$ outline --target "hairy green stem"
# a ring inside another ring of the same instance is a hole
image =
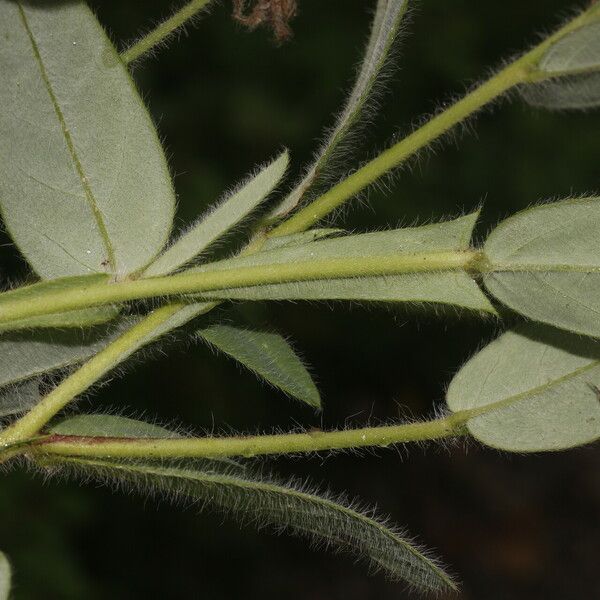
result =
[[[156,328],[167,320],[185,305],[174,303],[155,310],[137,324],[129,329],[114,341],[94,356],[76,371],[64,380],[27,413],[0,434],[0,446],[8,447],[36,434],[54,415],[70,402],[73,398],[82,393],[101,378],[141,345],[144,339],[152,335]]]
[[[399,165],[492,101],[518,85],[534,81],[541,78],[536,66],[549,46],[565,35],[597,16],[599,7],[595,5],[570,22],[515,61],[510,64],[448,108],[438,114],[424,125],[405,138],[382,153],[286,220],[271,232],[270,236],[284,236],[304,231],[328,215],[368,186]]]
[[[206,7],[211,0],[192,0],[167,19],[161,23],[154,29],[121,53],[120,57],[125,64],[130,64],[151,50],[156,46],[162,43],[180,27],[197,14],[201,10]]]
[[[385,447],[400,443],[441,439],[462,434],[466,422],[472,415],[472,411],[461,411],[440,419],[405,424],[333,431],[312,431],[301,433],[233,437],[177,438],[128,438],[124,439],[70,436],[52,434],[36,441],[29,449],[48,454],[59,455],[130,458],[152,458],[221,457],[236,456],[251,457],[263,455],[301,453],[371,447]]]
[[[107,285],[92,284],[80,289],[36,295],[33,285],[31,297],[15,301],[0,294],[0,323],[35,316],[149,297],[195,293],[232,287],[338,277],[430,271],[444,269],[483,270],[486,266],[481,253],[473,252],[429,254],[368,259],[317,261],[292,265],[275,265],[180,275]],[[583,25],[600,10],[597,3],[536,47],[409,136],[341,182],[311,204],[271,231],[272,236],[285,235],[305,230],[360,191],[489,102],[514,86],[541,77],[535,67],[548,46],[562,36]],[[469,415],[465,411],[445,418],[423,423],[345,431],[222,439],[136,440],[135,445],[145,457],[151,449],[142,444],[158,444],[167,454],[176,450],[168,444],[184,444],[185,456],[220,455],[243,455],[309,451],[386,445],[399,442],[441,438],[460,433]],[[161,324],[182,308],[182,304],[174,303],[156,310],[113,342],[60,384],[33,409],[0,434],[0,444],[18,454],[50,419],[76,396],[86,390],[141,345]],[[193,0],[120,55],[127,65],[156,46],[207,5],[210,0]],[[46,452],[71,453],[76,441],[45,443]],[[111,444],[125,444],[128,452],[132,451],[132,441],[122,442],[102,440],[101,447],[104,452]],[[89,439],[82,447],[89,449],[99,445]]]
[[[205,271],[189,271],[175,275],[111,283],[94,282],[79,288],[51,289],[31,285],[25,300],[22,294],[16,299],[11,299],[9,291],[4,297],[0,293],[0,324],[27,318],[92,307],[155,297],[176,296],[242,287],[315,280],[457,270],[475,270],[480,261],[481,253],[475,250],[465,251],[455,251],[325,259],[278,264],[271,264]]]

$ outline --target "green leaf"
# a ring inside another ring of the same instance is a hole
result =
[[[484,251],[490,263],[489,272],[484,278],[485,286],[498,300],[527,317],[578,333],[600,337],[600,245],[597,240],[600,229],[600,198],[584,198],[568,200],[539,206],[520,212],[504,221],[492,232],[485,244]]]
[[[0,551],[0,600],[8,600],[10,595],[11,587],[11,582],[12,572],[11,568],[10,563],[4,553]]]
[[[285,199],[271,212],[270,219],[277,219],[289,213],[298,205],[306,193],[322,176],[342,148],[346,139],[359,120],[388,57],[408,4],[408,0],[378,0],[377,6],[366,51],[353,88],[342,111],[339,115],[336,124],[328,134],[313,163],[308,168],[302,179]]]
[[[203,297],[214,299],[277,300],[303,299],[326,300],[361,300],[399,302],[434,302],[454,305],[469,309],[494,313],[493,307],[472,278],[463,271],[445,271],[386,276],[376,276],[360,278],[341,278],[237,288],[203,293]],[[374,257],[383,259],[401,254],[464,251],[469,248],[469,242],[478,214],[474,213],[452,221],[419,227],[355,235],[322,240],[300,246],[282,247],[247,256],[212,263],[198,267],[199,271],[219,270],[247,266],[292,263],[323,259],[351,259],[355,257]]]
[[[592,442],[600,438],[600,347],[597,342],[550,329],[529,325],[506,333],[486,347],[465,364],[450,384],[447,395],[448,406],[454,411],[480,409],[485,413],[469,420],[467,426],[472,435],[486,445],[510,451],[525,452],[560,450]]]
[[[285,236],[272,237],[268,237],[262,246],[261,251],[265,251],[283,247],[299,246],[322,239],[339,235],[346,233],[343,229],[331,228],[322,228],[318,229],[313,229],[298,233]]]
[[[551,109],[585,109],[600,106],[600,21],[587,25],[565,36],[552,45],[539,62],[538,69],[553,78],[519,87],[524,99],[530,104]]]
[[[61,457],[50,464],[63,464],[76,473],[80,472],[86,479],[93,476],[102,482],[118,481],[121,485],[129,483],[145,491],[152,490],[165,493],[170,497],[184,498],[196,505],[214,507],[225,514],[259,526],[268,526],[307,538],[315,544],[331,546],[367,560],[371,567],[382,572],[391,580],[403,580],[422,591],[446,591],[456,589],[454,582],[438,565],[396,531],[390,529],[370,515],[359,512],[330,498],[293,485],[282,485],[263,475],[256,475],[218,463],[205,467],[205,463],[196,461],[156,464],[140,462]]]
[[[561,38],[551,46],[538,63],[539,70],[549,73],[566,74],[581,71],[600,69],[600,22],[592,22]]]
[[[244,182],[232,193],[225,198],[222,202],[177,239],[173,244],[146,269],[145,276],[152,276],[165,274],[173,271],[185,265],[237,225],[262,203],[274,189],[285,173],[289,160],[288,154],[285,150],[277,159],[263,168]]]
[[[212,346],[229,355],[269,383],[290,395],[312,406],[320,408],[321,404],[319,392],[307,370],[300,359],[285,339],[278,334],[244,329],[227,325],[217,324],[197,331],[197,335]]]
[[[564,77],[520,87],[520,92],[525,101],[534,106],[557,110],[570,109],[588,109],[600,106],[600,72]]]
[[[179,434],[162,427],[149,423],[121,416],[105,414],[87,414],[71,417],[51,426],[48,432],[61,435],[91,437],[128,438],[168,438],[181,437]]]
[[[127,71],[95,17],[83,1],[66,2],[0,1],[0,69],[3,79],[0,89],[0,129],[4,143],[0,144],[0,209],[10,234],[35,271],[44,279],[105,271],[120,277],[143,268],[159,253],[168,238],[174,213],[174,195],[165,159],[154,127]]]
[[[39,382],[36,378],[13,386],[9,388],[0,391],[0,417],[4,417],[25,412],[37,404],[41,398],[39,387]]]
[[[110,330],[105,327],[100,327],[89,330],[32,331],[4,334],[0,339],[0,387],[6,387],[30,379],[39,375],[67,367],[81,362],[97,353],[122,331],[117,327]],[[124,327],[129,321],[124,321],[120,327]]]

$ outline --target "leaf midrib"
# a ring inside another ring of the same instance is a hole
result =
[[[498,410],[511,407],[518,402],[539,396],[544,392],[573,379],[591,370],[600,365],[600,360],[592,360],[591,362],[568,373],[560,377],[551,380],[545,383],[516,394],[495,401],[487,404],[466,409],[472,413],[469,419],[487,415]]]
[[[42,81],[49,96],[60,125],[63,136],[88,203],[93,215],[107,253],[107,259],[112,271],[116,271],[116,261],[114,251],[102,213],[99,208],[78,155],[63,113],[57,99],[41,56],[40,50],[29,24],[21,2],[19,2],[18,7],[21,20],[31,44],[34,57],[39,68]]]

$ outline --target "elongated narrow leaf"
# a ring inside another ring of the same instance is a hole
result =
[[[14,385],[7,389],[0,390],[0,417],[4,417],[25,412],[38,403],[41,398],[39,387],[39,382],[35,379]]]
[[[165,274],[173,271],[189,262],[242,221],[266,199],[280,181],[290,161],[286,150],[278,158],[242,184],[238,189],[224,199],[221,203],[184,233],[152,264],[146,270],[145,275],[149,276]]]
[[[459,371],[448,388],[447,401],[451,410],[486,409],[490,411],[469,421],[467,425],[471,433],[480,441],[492,447],[521,452],[560,450],[591,442],[600,439],[600,345],[596,342],[558,331],[530,325],[506,333],[479,352]]]
[[[103,414],[85,414],[71,417],[53,425],[49,430],[52,433],[71,436],[121,438],[167,438],[180,437],[178,433],[153,424],[117,415]]]
[[[66,458],[59,461],[88,478],[93,475],[101,481],[129,483],[147,490],[161,491],[170,497],[187,498],[196,505],[211,507],[242,520],[262,526],[269,526],[305,537],[316,544],[322,544],[346,551],[367,560],[372,567],[381,571],[391,580],[404,580],[416,588],[426,591],[444,591],[456,589],[452,579],[432,560],[398,533],[372,517],[314,492],[291,485],[282,485],[264,476],[241,472],[219,464],[207,469],[194,461],[182,465],[157,464],[129,461]]]
[[[79,363],[98,352],[120,333],[119,327],[108,329],[102,326],[86,331],[76,330],[44,331],[38,330],[5,334],[0,337],[0,388],[27,380],[41,374],[53,371]],[[124,321],[120,327],[125,326],[128,321]]]
[[[586,198],[557,202],[525,210],[504,221],[492,232],[483,248],[491,264],[490,271],[484,278],[487,289],[500,301],[529,318],[551,324],[564,329],[600,338],[600,247],[598,235],[600,228],[600,198]]]
[[[278,218],[290,212],[300,201],[309,188],[317,181],[334,157],[347,136],[359,119],[371,92],[385,63],[399,28],[401,20],[407,8],[408,0],[378,0],[367,49],[355,83],[346,104],[337,121],[318,153],[313,163],[307,170],[303,178],[286,198],[272,213],[271,218]]]
[[[360,278],[337,278],[229,289],[203,293],[206,298],[259,300],[311,299],[320,300],[364,300],[398,302],[433,302],[453,305],[479,311],[494,312],[493,308],[473,279],[462,270],[442,271],[385,276],[377,275]],[[331,259],[348,259],[349,264],[355,259],[370,257],[383,261],[387,258],[420,253],[433,253],[460,252],[468,249],[471,234],[478,212],[449,222],[434,224],[428,226],[348,236],[322,240],[300,246],[284,247],[247,256],[213,263],[198,268],[203,271],[262,265],[307,262]]]
[[[217,324],[197,331],[198,336],[212,346],[227,354],[255,373],[266,381],[290,395],[312,406],[320,408],[321,402],[319,393],[309,373],[298,356],[283,337],[274,333],[247,330],[227,325]]]
[[[3,77],[0,94],[0,206],[5,224],[19,248],[36,272],[43,278],[49,278],[106,271],[120,276],[144,268],[163,247],[169,235],[174,211],[174,195],[164,156],[152,123],[128,73],[95,17],[83,1],[51,2],[0,0],[0,72]]]
[[[11,576],[12,576],[10,563],[4,553],[0,551],[0,600],[8,600],[10,595],[11,585]]]

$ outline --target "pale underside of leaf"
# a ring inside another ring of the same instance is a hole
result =
[[[520,87],[520,93],[527,102],[534,106],[557,110],[572,109],[589,109],[600,106],[600,71],[573,76],[563,77]]]
[[[240,185],[237,190],[230,194],[216,207],[173,242],[174,243],[146,269],[144,275],[149,276],[161,275],[174,271],[189,262],[205,250],[213,243],[234,228],[262,203],[263,203],[279,182],[285,173],[289,160],[288,154],[285,150],[277,159],[264,167]]]
[[[552,45],[539,62],[538,69],[550,73],[567,73],[600,68],[600,20],[586,25],[563,37]]]
[[[540,326],[529,325],[505,333],[478,353],[464,365],[450,384],[447,395],[448,407],[454,411],[473,409],[492,409],[468,421],[467,426],[472,435],[486,445],[510,451],[527,452],[560,450],[592,442],[600,438],[600,346],[597,342]]]
[[[274,300],[365,300],[393,302],[434,302],[454,305],[478,311],[494,312],[493,308],[474,280],[462,271],[441,271],[416,274],[329,279],[238,288],[203,293],[203,297],[219,299]],[[250,255],[204,265],[198,269],[203,271],[261,265],[293,263],[323,259],[377,257],[425,252],[463,251],[468,249],[471,235],[478,213],[474,213],[452,221],[419,227],[325,239],[298,246],[285,246]]]
[[[11,331],[34,329],[63,328],[75,328],[88,327],[105,323],[114,319],[120,314],[120,307],[110,305],[79,310],[76,310],[30,318],[17,320],[0,325],[0,333]]]
[[[279,218],[287,214],[298,205],[309,188],[314,185],[332,160],[344,139],[359,119],[371,92],[385,63],[399,28],[401,20],[406,11],[408,0],[378,0],[368,44],[356,81],[344,108],[337,121],[318,153],[313,163],[307,170],[302,179],[284,200],[272,211],[271,218]]]
[[[331,228],[319,228],[285,236],[270,237],[266,239],[260,251],[266,251],[284,247],[299,246],[322,239],[337,236],[346,233],[343,229]]]
[[[6,389],[0,390],[0,417],[4,417],[25,412],[37,404],[41,398],[38,380],[35,379],[16,384]]]
[[[157,425],[118,415],[102,414],[84,414],[68,418],[51,426],[48,430],[52,433],[61,435],[91,437],[128,438],[169,438],[180,437],[179,434]]]
[[[0,551],[0,600],[8,600],[10,595],[11,587],[11,576],[12,576],[10,563],[7,558],[4,552]]]
[[[119,334],[119,327],[111,327],[102,326],[87,330],[40,330],[10,333],[5,334],[0,337],[0,387],[9,386],[43,374],[74,365],[92,356],[104,347]],[[124,327],[129,321],[123,320],[120,327]]]
[[[0,206],[5,224],[17,245],[35,271],[44,279],[95,272],[110,272],[120,277],[144,267],[162,249],[169,235],[174,211],[174,195],[165,159],[152,123],[128,73],[95,17],[83,1],[52,3],[25,1],[0,0],[0,70],[4,79],[0,91],[0,138],[11,141],[0,145]]]
[[[212,346],[230,356],[255,373],[269,383],[288,394],[316,408],[320,408],[321,402],[318,390],[305,366],[289,344],[282,336],[271,332],[253,331],[228,325],[217,324],[197,331],[198,336]]]
[[[501,223],[491,234],[485,244],[484,251],[491,264],[490,271],[484,278],[485,286],[498,300],[529,318],[582,334],[600,337],[600,245],[597,240],[600,229],[600,198],[584,198],[553,203],[536,207],[520,212]]]
[[[403,537],[369,515],[327,498],[291,485],[282,485],[262,475],[253,475],[219,464],[203,469],[202,461],[181,462],[177,465],[95,459],[61,458],[60,462],[88,477],[94,474],[99,480],[134,485],[146,491],[156,491],[224,512],[243,521],[287,531],[307,538],[315,544],[349,552],[368,561],[373,568],[381,571],[391,580],[403,580],[416,588],[426,591],[441,591],[455,589],[455,583],[439,566]]]

